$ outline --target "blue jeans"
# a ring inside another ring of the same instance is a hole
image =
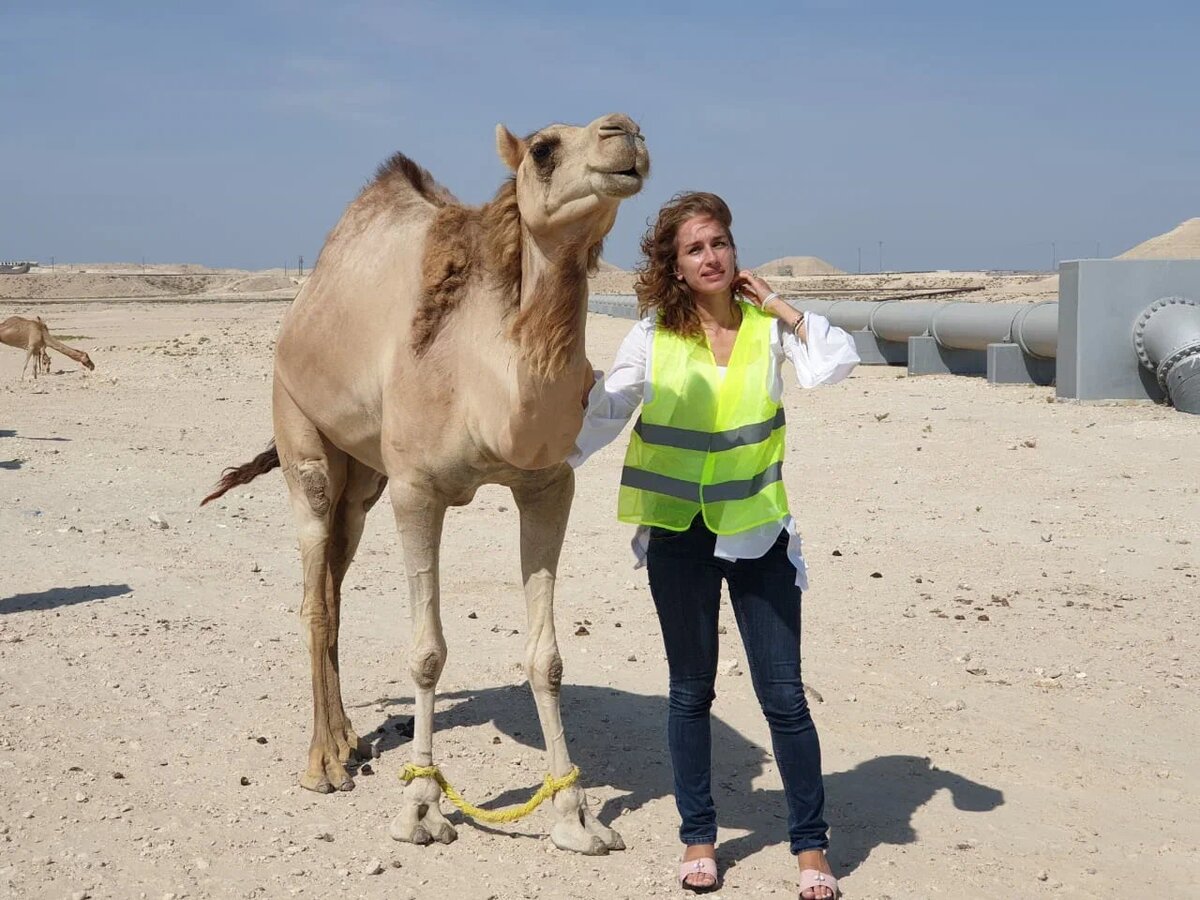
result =
[[[775,758],[781,774],[789,814],[788,831],[792,854],[828,846],[819,742],[803,690],[800,659],[801,591],[795,585],[795,569],[787,556],[786,531],[762,558],[728,561],[712,556],[716,538],[699,516],[684,533],[651,528],[647,560],[650,589],[657,610],[669,667],[668,743],[673,767],[676,803],[681,820],[680,839],[685,844],[715,844],[717,833],[715,806],[711,794],[711,749],[710,716],[718,658],[718,617],[722,579],[726,581],[747,658],[753,687],[769,726]]]

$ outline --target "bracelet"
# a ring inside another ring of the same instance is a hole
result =
[[[798,332],[800,327],[802,327],[804,323],[804,315],[803,312],[790,329],[795,337],[799,338]]]
[[[760,308],[765,309],[767,305],[771,300],[780,298],[777,292],[773,291],[767,295],[760,304]]]

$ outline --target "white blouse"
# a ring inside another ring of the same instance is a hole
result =
[[[589,395],[584,421],[574,452],[566,461],[574,468],[617,438],[640,404],[649,402],[652,390],[649,379],[655,322],[653,314],[637,322],[622,342],[609,374],[597,373],[597,380]],[[778,319],[771,333],[771,357],[767,388],[773,401],[779,402],[782,394],[782,360],[791,361],[799,384],[806,389],[838,382],[847,377],[860,360],[850,335],[816,313],[804,312],[807,341],[803,343]],[[802,543],[792,516],[786,515],[781,520],[734,534],[717,536],[714,556],[728,560],[761,558],[771,547],[783,529],[789,533],[788,555],[796,570],[796,585],[806,591],[808,586]],[[638,526],[631,543],[638,567],[644,566],[649,539],[649,527]]]

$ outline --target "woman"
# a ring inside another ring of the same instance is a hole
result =
[[[798,857],[802,899],[835,898],[838,889],[824,854],[828,844],[818,738],[803,692],[799,654],[801,592],[807,585],[800,538],[788,510],[781,472],[784,448],[781,369],[787,360],[805,388],[842,380],[859,361],[849,336],[818,315],[797,313],[752,272],[738,271],[729,208],[711,193],[685,193],[666,204],[642,240],[643,261],[636,286],[642,318],[623,342],[611,371],[592,388],[573,466],[616,438],[639,405],[643,408],[631,436],[620,485],[618,518],[638,526],[633,550],[646,565],[666,651],[670,677],[668,735],[684,851],[679,883],[690,891],[707,892],[719,887],[715,857],[716,817],[711,793],[710,708],[714,698],[721,582],[726,581],[757,697],[767,719],[788,802],[790,851]]]

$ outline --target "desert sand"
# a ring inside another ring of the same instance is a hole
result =
[[[38,314],[97,363],[91,374],[56,353],[50,376],[18,382],[22,353],[0,346],[0,776],[0,894],[24,898],[638,898],[681,895],[672,878],[679,847],[665,744],[666,668],[643,572],[632,570],[628,531],[614,516],[623,439],[582,468],[560,573],[557,618],[565,669],[563,706],[571,747],[599,816],[622,832],[629,849],[600,859],[566,855],[548,842],[548,812],[496,829],[460,822],[457,843],[420,848],[390,840],[411,711],[406,588],[386,494],[373,514],[349,579],[342,630],[343,688],[355,725],[378,749],[350,794],[316,795],[299,788],[311,721],[308,660],[299,633],[300,570],[286,493],[277,471],[200,510],[197,503],[225,466],[247,460],[269,441],[272,340],[292,288],[252,282],[285,298],[255,301],[223,281],[179,297],[104,299],[112,285],[63,286],[31,298],[10,285],[0,316]],[[804,600],[806,681],[824,698],[812,706],[822,737],[834,866],[850,898],[1200,895],[1198,624],[1200,608],[1200,487],[1195,476],[1199,421],[1160,406],[1056,404],[1048,387],[989,387],[981,378],[906,377],[902,370],[862,367],[840,386],[787,392],[789,494],[805,535],[812,585]],[[524,633],[513,501],[495,487],[449,515],[443,547],[443,605],[450,656],[440,687],[434,751],[447,776],[473,802],[521,802],[540,783],[545,768],[534,707],[520,667]],[[733,626],[723,643],[713,734],[724,897],[796,897],[780,784]],[[630,322],[590,315],[587,347],[598,368],[610,361]]]

